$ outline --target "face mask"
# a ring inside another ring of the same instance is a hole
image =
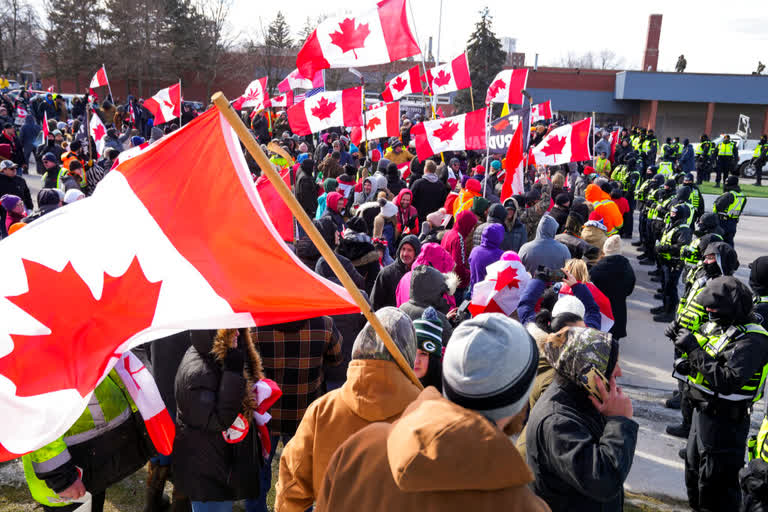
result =
[[[721,326],[730,325],[731,321],[730,316],[722,312],[710,311],[708,314],[709,321],[716,323]]]
[[[703,263],[703,267],[705,274],[708,278],[714,278],[718,277],[722,275],[719,265],[715,262],[716,263]]]

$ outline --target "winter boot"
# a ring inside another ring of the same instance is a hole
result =
[[[661,313],[654,316],[653,321],[661,323],[667,323],[672,322],[675,318],[675,310],[674,306],[671,302],[667,301]]]
[[[163,512],[170,506],[170,500],[164,495],[164,488],[170,473],[170,466],[160,466],[150,462],[148,466],[148,475],[146,484],[144,512]]]
[[[658,268],[654,270],[648,272],[649,276],[660,276],[664,273],[659,269]]]
[[[686,460],[687,450],[687,448],[685,447],[681,449],[680,449],[678,453],[679,458],[683,460]]]
[[[667,308],[666,305],[667,302],[665,297],[663,305],[653,308],[650,309],[650,313],[655,316],[655,315],[659,315],[666,311]]]
[[[641,265],[648,266],[654,265],[657,263],[651,258],[647,258],[643,259],[639,259],[638,261]]]
[[[644,242],[640,240],[633,242],[630,244],[635,247],[639,247],[643,245]]]
[[[653,297],[657,300],[663,300],[663,293],[659,292],[657,293],[655,293]]]
[[[666,400],[664,404],[665,408],[676,409],[681,409],[681,404],[682,396],[681,392],[676,390],[673,394],[671,398]]]
[[[682,423],[681,424],[671,425],[666,425],[666,433],[673,436],[687,439],[690,431],[690,425],[686,425]]]

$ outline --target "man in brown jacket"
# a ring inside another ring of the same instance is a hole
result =
[[[338,447],[353,434],[374,422],[391,422],[399,418],[403,411],[419,395],[419,390],[399,368],[368,322],[355,340],[347,373],[347,379],[341,388],[330,392],[312,403],[306,411],[294,437],[286,446],[281,457],[275,509],[280,512],[303,512],[312,505],[318,494],[329,460]],[[385,307],[375,313],[390,334],[408,363],[413,367],[416,351],[416,336],[412,322],[406,314],[394,307]]]
[[[537,368],[538,350],[533,340],[519,323],[500,314],[484,314],[461,324],[454,332],[445,352],[443,367],[443,398],[433,386],[425,389],[395,424],[375,423],[356,433],[340,446],[330,460],[315,511],[400,510],[425,512],[466,511],[549,511],[548,506],[527,487],[533,479],[531,471],[505,433],[519,432],[526,414],[528,397]]]

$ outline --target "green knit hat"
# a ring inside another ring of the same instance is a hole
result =
[[[417,348],[431,355],[442,355],[442,336],[443,328],[441,320],[434,308],[430,306],[424,312],[421,319],[415,320],[413,324],[416,332]]]

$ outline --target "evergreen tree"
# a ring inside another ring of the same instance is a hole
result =
[[[277,49],[288,49],[293,47],[293,41],[290,35],[290,28],[281,11],[278,11],[275,18],[268,28],[265,40],[265,45]]]
[[[503,49],[501,41],[492,29],[493,19],[487,7],[480,11],[480,19],[475,25],[475,29],[467,42],[467,54],[469,61],[470,73],[474,98],[475,109],[481,108],[484,103],[487,90],[492,80],[498,72],[502,70],[506,59],[506,54]],[[456,105],[459,110],[466,112],[472,110],[469,90],[462,90],[457,94]]]

